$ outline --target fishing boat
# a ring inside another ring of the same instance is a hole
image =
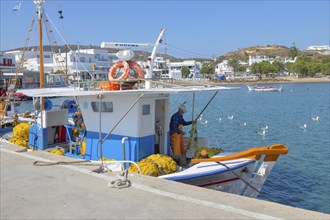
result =
[[[86,145],[84,156],[79,156],[78,151],[67,150],[65,155],[93,161],[97,161],[101,158],[109,158],[119,161],[128,161],[137,162],[157,152],[161,154],[171,156],[168,125],[169,119],[169,109],[170,95],[180,93],[184,94],[206,92],[212,92],[216,94],[220,91],[227,91],[231,89],[224,87],[186,88],[135,88],[123,90],[95,91],[69,91],[64,89],[56,91],[52,89],[31,90],[19,91],[32,97],[74,96],[79,104],[86,128]],[[249,149],[243,152],[230,154],[222,153],[211,158],[203,159],[192,159],[193,165],[183,166],[181,171],[161,176],[159,178],[215,189],[247,196],[255,197],[260,191],[279,155],[287,153],[288,149],[279,143],[271,146]],[[53,109],[41,112],[39,123],[34,124],[30,131],[30,147],[39,150],[44,150],[54,147],[54,139],[56,127],[68,127],[66,109]],[[161,132],[155,130],[156,124],[161,128]],[[159,136],[156,144],[156,137]]]
[[[122,76],[125,72],[124,67],[122,75],[107,82],[100,83],[100,88],[94,90],[90,89],[83,91],[79,89],[73,90],[66,88],[49,88],[25,90],[18,91],[33,98],[68,97],[74,97],[78,104],[84,121],[85,127],[84,137],[86,145],[84,150],[84,155],[79,154],[79,150],[70,148],[65,151],[65,155],[86,160],[97,161],[103,158],[109,158],[123,163],[129,161],[133,163],[140,161],[157,152],[163,155],[173,156],[171,151],[169,139],[169,106],[171,94],[194,94],[204,92],[214,92],[211,101],[220,91],[227,92],[235,88],[227,87],[210,86],[204,87],[172,87],[158,85],[159,81],[153,81],[151,72],[154,58],[156,53],[157,42],[152,53],[148,60],[149,67],[144,77],[140,74],[126,76]],[[201,159],[192,159],[192,164],[183,166],[174,173],[164,175],[157,177],[163,179],[177,181],[188,184],[215,189],[247,196],[255,197],[260,191],[279,155],[287,153],[288,149],[279,143],[271,146],[250,149],[239,153],[217,155],[211,158]],[[39,150],[46,150],[59,143],[55,141],[57,127],[65,127],[70,140],[72,127],[68,123],[68,110],[64,109],[53,109],[40,111],[39,119],[30,129],[30,147]],[[114,68],[118,68],[132,62],[128,60],[115,64]],[[156,41],[159,42],[165,30],[164,28]],[[115,76],[114,70],[110,70],[111,76]]]
[[[132,60],[132,51],[119,51],[121,60],[112,66],[109,72],[109,81],[101,82],[98,88],[49,88],[22,90],[16,91],[39,101],[40,107],[36,114],[36,120],[30,128],[29,147],[38,150],[48,150],[60,145],[66,156],[76,158],[93,161],[102,161],[100,169],[105,169],[103,162],[104,158],[115,160],[118,164],[135,163],[157,153],[171,157],[175,155],[171,151],[169,139],[170,132],[169,128],[170,98],[172,94],[179,94],[192,95],[192,106],[195,106],[195,93],[213,92],[213,96],[196,118],[196,122],[213,98],[220,92],[229,92],[236,88],[219,86],[201,86],[181,87],[165,84],[159,81],[154,81],[152,72],[157,49],[167,28],[163,28],[158,37],[151,54],[147,61],[147,66],[144,71],[136,61]],[[169,174],[165,174],[158,177],[163,179],[176,181],[188,184],[220,190],[247,196],[254,197],[259,193],[262,187],[279,156],[288,152],[288,148],[281,144],[276,144],[269,146],[249,149],[239,153],[222,153],[210,158],[192,159],[190,164],[181,164]],[[77,128],[68,122],[68,115],[74,111],[77,103],[83,120],[82,135],[73,143],[73,134],[72,130]],[[51,97],[74,97],[76,104],[67,102],[56,109],[49,103]],[[43,1],[37,1],[40,16]],[[190,139],[195,137],[192,131]],[[64,145],[69,141],[68,146]],[[193,152],[195,148],[191,147]]]
[[[252,85],[247,85],[249,91],[277,91],[281,92],[282,90],[282,85],[278,86],[262,86],[258,85],[250,86]]]

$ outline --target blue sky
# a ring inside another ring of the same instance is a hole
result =
[[[141,43],[155,43],[160,30],[164,26],[168,27],[164,39],[168,46],[167,54],[180,58],[199,57],[210,58],[214,55],[219,56],[231,51],[255,45],[283,45],[289,47],[294,41],[299,49],[305,49],[311,45],[322,45],[329,44],[330,35],[329,26],[329,11],[330,5],[329,0],[321,1],[198,1],[92,1],[86,0],[64,1],[46,1],[45,8],[52,21],[67,43],[85,45],[99,45],[105,41]],[[1,34],[0,51],[24,46],[30,25],[35,13],[35,5],[32,0],[23,0],[20,11],[13,13],[12,8],[20,1],[14,0],[0,0],[1,14]],[[37,45],[38,32],[34,31],[30,45]],[[59,45],[65,44],[56,33],[55,38]],[[60,8],[63,12],[64,19],[60,20],[57,12]],[[164,49],[160,48],[160,52],[164,53]],[[49,44],[46,38],[44,44]]]

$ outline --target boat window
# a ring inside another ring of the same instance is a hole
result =
[[[113,103],[111,102],[101,102],[101,112],[113,112]],[[100,111],[99,108],[99,102],[93,102],[91,103],[92,107],[92,108],[94,112],[98,112]]]
[[[142,105],[142,115],[150,115],[150,105]]]
[[[49,75],[47,77],[47,84],[51,84],[55,82],[54,81],[53,76]]]

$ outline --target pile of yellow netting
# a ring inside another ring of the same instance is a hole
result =
[[[55,148],[57,149],[48,150],[48,152],[53,153],[55,154],[64,156],[65,154],[63,150],[64,149],[59,148]]]
[[[106,162],[109,161],[117,161],[115,159],[111,158],[102,157],[102,161]]]
[[[159,154],[153,154],[137,163],[140,168],[143,175],[148,175],[157,177],[159,175],[172,173],[176,171],[176,167],[177,165],[175,161],[170,157],[165,155]],[[129,172],[133,172],[138,173],[138,169],[133,163],[128,169]]]
[[[21,123],[17,125],[13,128],[13,138],[9,139],[10,142],[17,145],[25,147],[27,147],[28,149],[29,135],[30,126],[32,126],[28,123]]]
[[[81,145],[80,151],[80,155],[83,156],[85,155],[86,151],[86,141],[81,142],[77,143],[79,144],[80,147]]]

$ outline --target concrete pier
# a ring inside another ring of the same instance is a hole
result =
[[[32,165],[36,161],[52,162],[63,161],[74,161],[73,159],[41,151],[16,152],[24,148],[0,141],[1,165],[1,214],[0,219],[330,219],[330,215],[240,196],[188,185],[172,181],[168,181],[152,177],[144,176],[140,177],[136,174],[130,174],[128,178],[132,183],[130,187],[121,189],[108,187],[108,183],[116,179],[113,172],[99,173],[91,172],[99,167],[89,163],[82,165],[61,165],[39,166]]]

